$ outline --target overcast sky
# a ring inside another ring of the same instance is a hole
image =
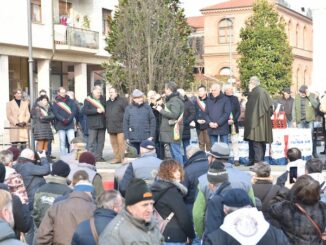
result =
[[[196,16],[201,15],[200,11],[198,11],[202,8],[222,2],[228,1],[226,0],[181,0],[182,5],[185,9],[186,16]],[[300,7],[321,8],[321,7],[326,8],[326,1],[324,0],[287,0],[288,3],[292,6],[297,9],[300,9]]]

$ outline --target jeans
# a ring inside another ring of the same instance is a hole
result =
[[[60,130],[58,131],[60,144],[60,154],[62,155],[67,154],[66,147],[66,134],[70,143],[75,136],[74,129],[68,129],[66,130]]]
[[[182,141],[184,154],[183,157],[183,162],[185,162],[189,159],[187,159],[186,149],[190,144],[190,139],[183,139]]]
[[[170,150],[172,158],[177,161],[182,165],[183,165],[183,158],[181,150],[181,143],[179,142],[177,143],[169,143]]]
[[[220,143],[221,142],[228,144],[228,134],[226,135],[210,135],[210,139],[211,145],[212,147],[214,143],[218,142],[218,138],[220,139]]]

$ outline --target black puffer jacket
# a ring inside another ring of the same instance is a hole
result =
[[[123,129],[126,139],[130,140],[130,142],[140,142],[150,137],[155,137],[156,121],[151,107],[147,104],[143,103],[140,105],[133,103],[126,107],[123,122]]]
[[[161,216],[164,218],[168,217],[171,212],[174,212],[174,215],[170,222],[167,225],[163,234],[165,238],[165,242],[186,242],[187,238],[192,239],[195,237],[195,234],[192,221],[191,216],[187,209],[183,199],[184,192],[186,192],[186,188],[180,184],[176,184],[162,180],[158,180],[153,183],[152,187],[152,191],[154,196],[155,203],[155,207]]]
[[[291,244],[296,245],[298,244],[303,245],[322,245],[323,243],[316,229],[303,213],[294,205],[294,203],[287,200],[281,202],[273,204],[270,208],[269,213],[270,214],[269,221],[275,226],[282,229],[287,236]],[[309,206],[300,204],[306,211],[311,218],[316,222],[322,231],[324,231],[326,226],[326,204],[319,202],[314,205]]]
[[[35,140],[51,140],[53,139],[53,135],[51,125],[51,121],[55,120],[55,116],[50,106],[46,108],[42,107],[38,102],[32,111],[33,125],[33,131]]]
[[[124,98],[119,96],[119,95],[113,100],[110,99],[106,101],[106,126],[108,133],[122,133],[123,131],[123,120],[125,109],[128,104],[128,101]]]
[[[194,104],[191,102],[187,96],[184,96],[184,101],[185,99],[184,105],[183,124],[184,128],[183,129],[183,133],[182,138],[183,140],[190,139],[191,136],[190,131],[190,125],[189,125],[194,119],[195,121],[196,112]]]

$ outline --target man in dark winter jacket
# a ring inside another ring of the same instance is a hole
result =
[[[201,85],[198,89],[198,96],[196,99],[195,105],[196,115],[196,128],[198,139],[199,146],[201,150],[206,151],[210,150],[211,146],[210,139],[207,131],[208,125],[208,124],[205,119],[206,119],[206,113],[205,115],[206,109],[207,100],[208,98],[206,88],[205,86]]]
[[[221,92],[221,88],[220,84],[216,83],[211,86],[211,92],[209,95],[206,106],[206,119],[205,119],[208,124],[208,132],[212,146],[216,142],[220,141],[228,144],[228,140],[229,128],[228,121],[231,111],[231,104],[229,99]]]
[[[191,100],[188,98],[183,89],[178,89],[177,91],[179,92],[180,96],[184,98],[184,104],[183,123],[184,128],[183,126],[182,143],[184,152],[183,159],[185,163],[187,159],[186,149],[189,144],[190,144],[191,134],[191,128],[190,123],[192,123],[195,119],[196,114],[195,107]]]
[[[5,245],[18,245],[25,244],[25,243],[18,241],[16,237],[15,233],[12,229],[14,226],[13,208],[12,205],[12,198],[9,192],[4,190],[0,190],[0,244]]]
[[[255,208],[251,207],[251,203],[250,199],[245,191],[241,189],[232,189],[225,192],[223,196],[223,210],[226,216],[224,219],[223,223],[219,228],[208,235],[206,240],[202,243],[205,245],[217,245],[221,244],[226,245],[251,244],[266,245],[278,245],[289,244],[288,240],[282,231],[269,224],[265,219],[262,213]]]
[[[58,90],[58,94],[55,99],[52,106],[53,111],[55,115],[55,127],[59,134],[60,146],[60,154],[67,154],[66,147],[66,136],[69,143],[75,137],[74,130],[75,126],[75,122],[77,119],[78,113],[76,105],[74,101],[70,99],[70,98],[66,93],[66,89],[61,86]]]
[[[38,153],[40,158],[40,165],[34,164],[35,156],[34,152],[30,149],[24,149],[21,153],[20,157],[18,159],[16,164],[14,165],[14,169],[22,176],[26,189],[28,195],[29,203],[29,207],[31,211],[33,208],[34,198],[36,190],[40,187],[46,183],[44,177],[50,173],[50,166],[46,157],[45,151]]]
[[[72,239],[72,245],[94,245],[98,244],[98,239],[100,235],[104,229],[111,221],[121,210],[124,204],[124,201],[120,194],[115,190],[104,191],[100,197],[98,201],[97,208],[94,213],[93,217],[89,220],[84,221],[78,225]]]
[[[183,120],[184,106],[184,102],[177,91],[177,86],[175,82],[169,82],[165,84],[165,88],[166,102],[164,110],[162,106],[158,106],[157,109],[162,116],[162,119],[160,127],[160,142],[163,142],[169,144],[171,154],[173,159],[177,160],[181,164],[183,164],[183,158],[181,150],[181,144],[183,128]]]
[[[117,163],[123,162],[124,155],[125,151],[125,143],[123,131],[123,120],[125,109],[129,102],[123,97],[119,96],[115,88],[111,87],[109,91],[110,98],[106,102],[106,125],[107,131],[110,136],[110,140],[114,156],[112,164]]]
[[[142,91],[135,89],[132,94],[132,103],[126,107],[123,120],[123,129],[125,138],[127,142],[137,149],[137,153],[139,154],[140,148],[140,143],[144,140],[148,139],[149,140],[153,140],[155,136],[156,120],[152,111],[152,108],[146,103],[144,103],[144,95]]]
[[[91,94],[85,99],[84,103],[83,112],[87,115],[88,135],[88,150],[94,154],[96,158],[96,161],[105,161],[103,157],[103,151],[105,139],[106,120],[105,117],[105,100],[102,94],[102,88],[99,86],[94,86]]]
[[[190,211],[191,214],[192,212],[193,204],[194,204],[197,194],[198,178],[204,174],[207,173],[209,162],[208,164],[208,159],[205,152],[200,150],[200,148],[196,145],[191,144],[187,148],[187,153],[188,161],[185,163],[184,168],[184,185],[187,187],[188,191],[187,195],[184,198],[186,204]]]
[[[155,142],[148,140],[143,140],[140,146],[140,153],[141,157],[131,162],[128,166],[125,172],[123,177],[119,183],[119,189],[122,195],[124,196],[128,186],[131,180],[135,178],[139,178],[145,180],[147,184],[152,184],[157,174],[159,168],[162,161],[161,159],[157,158],[155,146]]]
[[[36,227],[40,227],[39,226],[45,214],[49,207],[53,205],[54,202],[57,197],[69,194],[72,190],[67,184],[67,177],[70,172],[70,168],[68,164],[60,160],[53,163],[52,168],[51,175],[46,178],[47,183],[42,186],[37,190],[35,194],[34,201],[33,216]]]

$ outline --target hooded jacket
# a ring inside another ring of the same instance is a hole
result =
[[[195,239],[195,234],[192,221],[191,216],[189,212],[183,199],[183,196],[187,193],[187,189],[181,184],[176,182],[171,182],[162,180],[158,180],[153,183],[151,189],[154,196],[155,204],[154,205],[159,214],[164,218],[168,217],[171,212],[175,213],[173,217],[166,227],[163,234],[165,238],[165,242],[186,242],[187,238],[191,239]]]

